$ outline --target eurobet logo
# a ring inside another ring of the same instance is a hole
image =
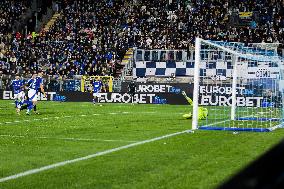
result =
[[[177,94],[181,93],[181,89],[180,88],[169,85],[165,85],[161,84],[157,85],[143,85],[143,84],[138,86],[138,91],[136,92],[145,93],[173,93]]]
[[[44,101],[51,100],[51,101],[55,99],[53,98],[57,98],[57,96],[56,92],[46,92],[47,97],[44,97],[44,95],[42,93],[38,92],[38,99],[36,100]],[[6,100],[12,100],[14,99],[13,92],[11,91],[3,91],[3,98],[1,99]]]
[[[159,96],[155,96],[153,103],[154,104],[167,104],[167,99],[160,98]]]
[[[53,100],[54,101],[64,102],[68,99],[64,96],[60,96],[62,95],[55,94]]]
[[[134,103],[146,104],[147,103],[152,103],[154,102],[155,94],[135,94],[133,98],[133,99],[131,95],[127,93],[119,94],[121,93],[100,93],[100,95],[99,102],[104,103],[131,103],[132,101],[132,99]]]

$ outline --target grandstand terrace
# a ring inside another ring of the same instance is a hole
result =
[[[71,79],[78,75],[108,75],[119,77],[123,66],[121,62],[127,50],[133,47],[145,49],[183,49],[188,50],[192,49],[195,37],[199,36],[206,39],[252,43],[280,43],[279,47],[283,48],[284,37],[283,0],[255,1],[231,1],[227,0],[191,1],[182,1],[169,4],[169,1],[147,0],[124,1],[120,0],[104,0],[93,3],[89,0],[70,0],[64,1],[57,8],[60,15],[52,26],[46,30],[42,29],[35,37],[30,33],[24,34],[12,29],[13,24],[27,8],[26,4],[22,2],[16,4],[12,1],[1,1],[0,8],[4,15],[10,14],[0,19],[3,26],[1,32],[0,56],[1,60],[0,69],[0,74],[9,76],[19,73],[23,75],[28,75],[40,69],[52,78]],[[244,12],[249,14],[244,16]]]

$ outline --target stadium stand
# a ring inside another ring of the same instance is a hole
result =
[[[19,19],[22,14],[26,11],[28,5],[28,1],[1,1],[0,4],[0,34],[2,35],[6,35],[13,32],[13,30],[12,28],[15,21]]]
[[[121,63],[125,54],[130,48],[135,47],[146,49],[192,49],[196,35],[205,39],[232,41],[239,41],[250,43],[272,42],[284,44],[284,2],[280,0],[234,1],[229,0],[189,1],[178,1],[170,4],[164,0],[137,0],[133,1],[113,0],[102,0],[92,4],[90,0],[68,0],[58,5],[63,9],[58,12],[54,24],[47,31],[43,30],[37,35],[24,35],[12,29],[13,23],[26,8],[25,3],[12,3],[15,1],[0,1],[1,25],[0,33],[1,37],[0,52],[0,75],[10,75],[17,73],[28,75],[41,68],[50,78],[71,79],[77,75],[106,75],[119,76],[121,69],[125,63]]]

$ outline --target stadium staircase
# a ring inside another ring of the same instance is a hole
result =
[[[51,27],[53,26],[56,21],[60,16],[60,13],[55,13],[52,17],[47,23],[44,28],[44,31],[48,31],[50,28]]]
[[[133,58],[133,48],[129,48],[124,56],[124,57],[120,65],[121,65],[121,69],[117,70],[117,75],[119,76],[123,74],[124,71],[126,74],[125,76],[129,75],[131,70],[129,70],[130,69],[127,66]],[[131,69],[132,69],[132,67],[130,68]],[[124,69],[126,68],[127,70]]]
[[[132,76],[132,72],[134,59],[134,50],[133,48],[129,48],[124,56],[124,57],[120,65],[121,65],[121,69],[117,70],[116,74],[117,79],[114,80],[114,90],[116,91],[120,91],[121,87],[121,83],[125,80],[126,77],[130,77]]]
[[[122,64],[126,65],[127,63],[128,65],[129,60],[133,58],[133,48],[129,48],[126,53],[123,60],[122,59]]]
[[[124,57],[124,59],[123,59],[121,64],[125,67],[123,67],[123,71],[122,75],[124,75],[124,77],[127,76],[132,76],[133,65],[134,61],[134,52],[133,48],[129,48]]]

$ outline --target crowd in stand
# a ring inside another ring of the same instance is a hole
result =
[[[6,35],[13,32],[12,27],[16,20],[19,20],[20,16],[26,11],[28,5],[28,1],[16,1],[12,0],[10,1],[0,1],[0,35]]]
[[[62,4],[61,15],[49,31],[42,32],[37,37],[24,36],[11,30],[13,21],[27,8],[24,4],[11,1],[1,1],[0,6],[0,78],[2,74],[11,75],[17,73],[27,75],[39,69],[44,70],[46,74],[56,79],[61,78],[72,78],[76,75],[114,75],[124,54],[129,47],[135,47],[151,49],[187,49],[192,48],[196,35],[206,39],[232,41],[240,41],[248,43],[275,42],[284,44],[284,0],[243,0],[239,1],[225,0],[196,0],[172,1],[175,3],[169,4],[169,0],[135,0],[131,1],[115,0],[103,0],[94,2],[90,0],[69,0]],[[238,16],[241,11],[253,11],[254,13],[251,19],[251,24],[246,26],[240,26]]]
[[[131,22],[135,36],[137,36],[135,42],[137,42],[136,46],[140,46],[146,48],[167,48],[171,49],[184,48],[188,47],[188,44],[194,44],[195,37],[199,36],[205,39],[232,41],[250,43],[273,42],[284,43],[284,0],[243,0],[239,1],[221,0],[212,0],[208,1],[194,0],[182,1],[171,7],[165,8],[165,2],[157,0],[144,1],[143,6],[134,6],[134,15]],[[251,18],[251,25],[240,27],[238,24],[238,13],[243,11],[250,11],[255,12]]]

